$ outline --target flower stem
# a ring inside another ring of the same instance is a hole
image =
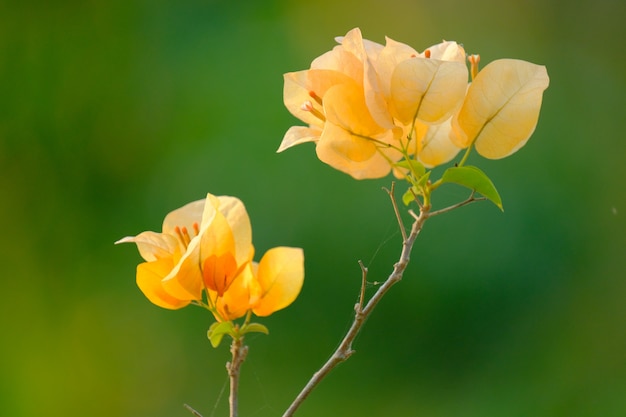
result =
[[[248,351],[248,347],[243,344],[243,337],[233,338],[231,346],[232,361],[227,363],[226,366],[230,380],[230,393],[229,397],[230,413],[230,417],[238,417],[238,391],[240,371],[241,366],[247,355]]]
[[[339,364],[347,360],[354,352],[352,348],[352,343],[362,328],[367,319],[371,314],[378,303],[391,287],[402,279],[403,273],[408,265],[411,251],[415,241],[422,228],[424,223],[429,216],[429,206],[426,206],[415,219],[412,225],[411,231],[407,238],[404,240],[400,257],[397,263],[395,264],[392,272],[364,307],[362,307],[363,299],[355,307],[355,314],[354,321],[341,342],[339,346],[327,361],[312,377],[283,415],[283,417],[289,417],[293,415],[297,409],[313,390],[330,372],[334,368]],[[363,274],[365,274],[367,270],[362,268]]]

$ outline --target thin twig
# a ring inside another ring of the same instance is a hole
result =
[[[401,217],[399,211],[395,197],[394,190],[395,192],[395,182],[392,182],[391,189],[383,188],[388,194],[390,197],[395,214],[399,225],[403,239],[404,243],[407,239],[406,229],[405,228]]]
[[[409,236],[404,240],[400,257],[397,263],[395,264],[392,272],[368,302],[365,307],[356,311],[354,320],[350,328],[344,337],[339,346],[327,361],[312,377],[283,415],[283,417],[291,417],[316,386],[339,364],[347,360],[354,352],[352,348],[352,343],[362,328],[365,322],[381,299],[393,285],[401,280],[410,258],[410,254],[415,241],[422,228],[424,223],[429,216],[429,211],[423,210],[413,223]]]
[[[464,201],[445,208],[431,212],[428,217],[433,217],[450,211],[455,209],[469,204],[473,202],[485,200],[487,199],[485,197],[481,197],[475,198],[474,196],[474,192],[472,192],[472,194]]]
[[[184,407],[189,411],[196,417],[202,417],[202,415],[197,411],[187,404],[184,404]]]
[[[355,307],[355,310],[357,313],[362,312],[365,296],[365,291],[367,283],[367,275],[368,269],[364,265],[363,263],[360,259],[358,262],[362,272],[362,278],[361,289],[358,303]]]
[[[230,380],[230,393],[229,397],[230,411],[230,417],[238,417],[238,390],[240,371],[241,366],[247,355],[248,351],[248,347],[243,344],[243,337],[239,338],[233,338],[231,346],[232,361],[227,363],[226,366]]]

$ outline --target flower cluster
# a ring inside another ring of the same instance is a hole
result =
[[[290,112],[309,126],[292,126],[286,133],[277,152],[305,142],[314,142],[319,160],[358,179],[383,177],[396,167],[400,159],[415,160],[429,168],[451,161],[461,149],[474,146],[478,153],[487,158],[496,159],[508,156],[523,146],[533,132],[537,122],[543,94],[549,82],[545,67],[519,60],[503,59],[492,62],[479,71],[477,54],[467,57],[463,47],[455,42],[442,42],[419,53],[411,47],[388,38],[384,46],[363,38],[358,27],[337,40],[341,44],[314,60],[308,70],[284,74],[284,103]],[[471,83],[467,63],[467,59],[471,65]]]
[[[210,309],[218,321],[228,321],[241,317],[250,311],[259,316],[266,316],[291,304],[300,292],[304,279],[303,252],[300,248],[279,247],[268,250],[258,263],[253,261],[254,249],[252,244],[250,220],[243,204],[238,198],[226,196],[214,196],[209,193],[205,199],[190,203],[168,214],[164,220],[161,233],[147,231],[133,237],[126,237],[115,243],[133,242],[137,244],[138,249],[145,262],[138,265],[136,278],[139,288],[151,302],[163,308],[178,309],[193,303],[203,305]]]

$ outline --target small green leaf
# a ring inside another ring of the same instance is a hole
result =
[[[403,194],[402,199],[403,203],[407,206],[411,204],[415,199],[416,192],[414,195],[414,187],[411,187]],[[413,193],[412,191],[413,188]]]
[[[216,322],[211,325],[207,333],[207,336],[211,343],[214,348],[218,347],[224,335],[232,333],[234,329],[232,321],[227,322]]]
[[[452,167],[447,169],[444,173],[441,179],[442,183],[455,183],[470,189],[481,194],[492,202],[503,211],[503,208],[501,198],[494,185],[487,175],[482,171],[476,167],[472,166],[465,166],[461,167]]]
[[[242,327],[241,332],[242,334],[256,332],[260,333],[269,334],[269,331],[267,327],[259,323],[250,323]]]
[[[425,174],[426,170],[423,164],[416,160],[410,159],[406,160],[406,159],[396,163],[395,165],[400,168],[408,169],[418,177],[422,177]]]

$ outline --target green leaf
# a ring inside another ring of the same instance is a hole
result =
[[[452,167],[447,169],[444,173],[441,179],[442,183],[455,183],[470,189],[481,194],[492,202],[503,211],[503,207],[501,198],[494,185],[487,175],[482,171],[476,167],[472,166],[465,166],[461,167]]]
[[[256,332],[260,333],[269,334],[269,331],[267,327],[259,323],[250,323],[244,326],[243,326],[241,330],[241,334]]]
[[[415,199],[415,195],[417,195],[417,192],[415,192],[415,187],[411,187],[403,194],[402,199],[403,203],[407,206],[411,204]],[[413,193],[412,191],[413,188]]]
[[[402,168],[408,169],[418,177],[421,177],[425,174],[426,170],[423,164],[416,160],[411,159],[405,160],[400,161],[395,164],[397,167]]]
[[[216,322],[211,325],[207,333],[207,336],[211,343],[214,348],[218,347],[224,335],[228,334],[232,334],[234,327],[233,323],[230,321],[226,322]]]

